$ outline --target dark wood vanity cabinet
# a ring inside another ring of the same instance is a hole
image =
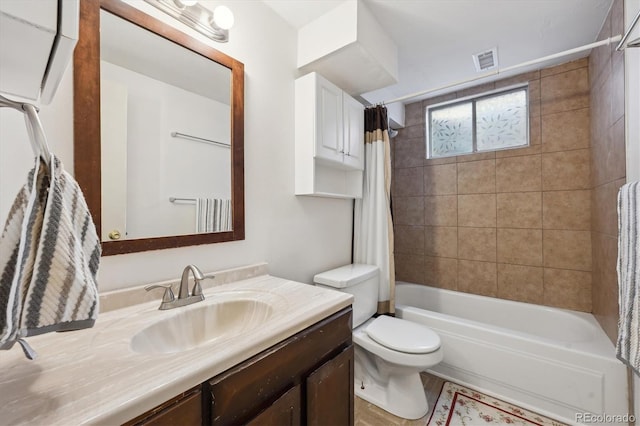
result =
[[[352,315],[351,308],[347,308],[310,327],[220,375],[208,382],[208,393],[212,396],[210,417],[211,425],[233,425],[242,424],[265,425],[353,425],[353,372]]]
[[[186,426],[199,426],[203,424],[202,411],[203,401],[201,387],[200,385],[170,400],[124,424],[126,426],[136,426],[140,425],[149,426],[173,426],[177,425]]]
[[[179,424],[184,425],[251,425],[255,426],[316,425],[346,426],[353,425],[354,392],[353,383],[354,349],[352,343],[352,311],[350,307],[338,312],[187,392],[126,424],[147,425]]]

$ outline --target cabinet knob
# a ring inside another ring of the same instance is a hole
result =
[[[108,237],[112,240],[118,240],[121,238],[121,234],[120,231],[116,230],[111,230],[113,231],[109,232]]]

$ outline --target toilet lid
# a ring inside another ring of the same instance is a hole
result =
[[[440,339],[438,335],[426,326],[401,319],[388,316],[380,316],[367,326],[366,331],[368,336],[376,342],[386,347],[397,351],[416,354],[433,352],[440,347]]]

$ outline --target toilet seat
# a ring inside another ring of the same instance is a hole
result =
[[[424,354],[433,352],[440,347],[440,338],[434,331],[422,325],[397,318],[384,315],[376,318],[367,326],[366,331],[368,336],[376,342],[390,349],[405,353],[416,354]]]
[[[368,326],[376,320],[373,318],[353,330],[353,340],[354,344],[364,349],[368,352],[381,358],[386,361],[399,366],[410,367],[416,367],[421,371],[429,368],[435,365],[441,361],[443,356],[443,351],[441,347],[429,353],[412,353],[402,352],[387,347],[377,342],[370,337],[367,332]]]

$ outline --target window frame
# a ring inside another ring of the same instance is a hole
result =
[[[426,159],[437,159],[482,153],[492,152],[515,149],[530,147],[530,113],[529,82],[521,84],[515,85],[490,91],[477,95],[473,95],[462,98],[430,105],[425,108],[425,119]],[[477,144],[476,115],[476,103],[484,99],[521,91],[524,89],[525,96],[526,116],[526,144],[510,147],[478,150]],[[472,151],[470,152],[436,156],[434,157],[431,150],[430,129],[431,131],[431,115],[432,111],[467,103],[471,103],[472,111]]]

